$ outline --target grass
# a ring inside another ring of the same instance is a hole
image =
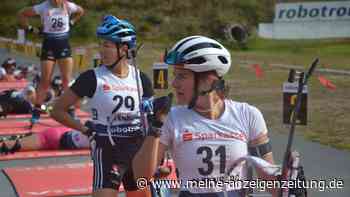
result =
[[[297,133],[304,135],[308,139],[338,148],[350,150],[350,122],[349,123],[350,115],[350,106],[350,76],[326,76],[337,85],[337,89],[333,91],[324,88],[317,80],[317,74],[311,78],[309,86],[308,115],[308,126],[297,126]],[[284,132],[288,131],[282,124],[282,83],[287,80],[288,70],[277,69],[270,67],[264,67],[265,74],[263,79],[256,79],[251,68],[238,66],[231,73],[231,79],[230,84],[233,91],[229,96],[235,100],[245,101],[254,105],[261,109],[264,115],[269,128],[271,130],[279,132]]]
[[[350,39],[336,39],[314,40],[282,40],[278,41],[274,40],[256,38],[252,38],[248,43],[248,50],[236,50],[232,53],[237,56],[239,60],[254,60],[266,64],[277,63],[308,66],[315,57],[320,57],[321,63],[321,68],[343,69],[345,70],[350,68],[350,62],[347,57],[350,50]]]
[[[263,113],[267,123],[269,130],[282,133],[288,131],[282,123],[282,83],[287,80],[289,70],[276,68],[269,65],[272,63],[296,64],[308,66],[317,53],[323,66],[331,62],[332,68],[350,70],[346,65],[350,66],[344,50],[350,51],[349,40],[301,41],[277,41],[257,39],[255,44],[251,46],[248,50],[241,50],[233,49],[231,52],[234,64],[230,71],[225,78],[230,87],[230,92],[229,97],[235,100],[249,103],[258,107]],[[332,91],[325,88],[318,82],[317,73],[310,79],[309,88],[308,113],[308,126],[298,126],[296,132],[306,137],[304,138],[340,149],[350,150],[350,120],[350,76],[332,75],[323,74],[337,86],[337,90]],[[163,43],[145,42],[144,47],[139,51],[139,55],[137,59],[138,64],[144,72],[152,76],[152,66],[154,62],[158,62],[162,53],[167,45]],[[256,78],[254,71],[251,67],[237,64],[239,60],[250,60],[260,62],[264,72],[264,77],[260,79]],[[157,91],[158,94],[164,94],[171,90]],[[293,49],[292,45],[298,46],[299,50]]]

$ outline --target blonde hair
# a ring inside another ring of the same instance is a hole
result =
[[[208,71],[204,72],[199,72],[195,73],[196,76],[198,81],[202,81],[211,80],[212,82],[212,84],[217,83],[221,80],[223,80],[221,76],[220,78],[216,72],[217,71]],[[216,89],[216,90],[218,94],[222,99],[226,98],[229,94],[229,88],[226,83],[223,88],[222,90]]]

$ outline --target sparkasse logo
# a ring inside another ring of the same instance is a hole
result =
[[[106,92],[107,92],[111,90],[111,86],[107,84],[103,84],[103,91]]]

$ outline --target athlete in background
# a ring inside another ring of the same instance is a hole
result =
[[[46,94],[50,87],[50,84],[54,69],[54,66],[57,61],[61,73],[63,88],[67,88],[71,78],[73,66],[73,60],[71,54],[71,48],[69,42],[69,33],[71,26],[77,22],[84,13],[83,8],[74,3],[64,0],[47,0],[39,4],[22,9],[18,14],[21,26],[28,32],[32,32],[38,34],[42,34],[43,37],[41,53],[41,79],[38,91],[38,97],[36,103],[37,105],[41,105],[44,101]],[[29,25],[28,18],[38,15],[41,17],[42,29]]]
[[[17,63],[16,65],[16,60],[13,58],[7,58],[2,64],[0,68],[0,82],[12,82],[17,81],[16,77],[14,73],[16,69]]]
[[[5,154],[13,153],[21,151],[48,150],[66,150],[83,149],[87,149],[90,145],[87,136],[78,131],[73,130],[69,128],[60,126],[62,127],[55,127],[46,129],[42,131],[36,133],[32,133],[29,135],[19,139],[15,140],[2,140],[0,137],[0,154]]]

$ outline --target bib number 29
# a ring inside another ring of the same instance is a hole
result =
[[[210,175],[213,171],[214,169],[214,165],[213,161],[214,157],[219,157],[219,171],[222,175],[223,174],[225,173],[226,163],[226,151],[225,146],[220,146],[215,150],[214,150],[210,147],[206,146],[202,146],[197,149],[197,155],[201,155],[205,156],[202,159],[203,163],[207,165],[206,169],[202,167],[198,169],[199,174],[203,175],[204,176]]]
[[[115,108],[113,109],[112,114],[119,110],[124,104],[124,107],[131,110],[132,111],[134,110],[135,106],[135,102],[133,98],[134,97],[128,96],[124,97],[120,95],[115,95],[113,98],[113,100],[117,103]]]

